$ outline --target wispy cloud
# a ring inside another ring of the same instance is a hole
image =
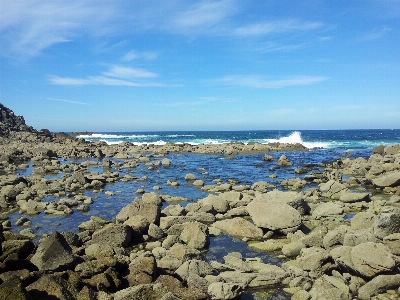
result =
[[[68,42],[85,32],[91,32],[92,34],[101,35],[110,31],[113,24],[109,22],[113,17],[116,12],[114,6],[108,4],[108,2],[96,2],[96,10],[92,1],[84,0],[80,1],[74,0],[64,2],[33,0],[29,1],[19,0],[2,1],[1,6],[0,31],[0,41],[2,45],[1,55],[12,55],[35,56],[44,49],[58,43]]]
[[[211,102],[230,103],[234,102],[237,100],[232,98],[211,97],[199,97],[192,101],[185,101],[166,103],[165,106],[172,107],[192,106],[196,106],[208,104]]]
[[[65,102],[74,104],[85,105],[90,105],[90,104],[83,102],[69,100],[56,98],[45,98],[48,100],[54,101]]]
[[[276,52],[289,52],[304,48],[305,48],[309,45],[307,43],[291,44],[281,44],[273,42],[269,42],[255,49],[255,51],[263,53]]]
[[[157,74],[144,69],[137,68],[123,67],[125,66],[112,65],[108,71],[101,72],[101,75],[95,76],[89,76],[82,78],[66,77],[62,77],[54,75],[49,75],[48,78],[49,82],[54,85],[97,85],[120,86],[142,87],[145,86],[167,86],[161,83],[151,82],[145,81],[150,78],[154,78],[158,76]]]
[[[121,61],[125,62],[129,62],[136,59],[140,59],[153,60],[157,58],[158,56],[159,55],[155,52],[146,51],[144,52],[140,52],[133,50],[131,50],[124,55],[122,56]]]
[[[307,31],[317,29],[324,25],[319,22],[314,22],[302,21],[294,19],[288,19],[286,20],[281,20],[252,24],[236,28],[234,31],[235,34],[242,36],[252,36],[265,35],[279,33],[298,31]]]
[[[243,86],[251,88],[281,88],[291,86],[299,86],[315,84],[321,82],[325,81],[329,79],[328,77],[318,76],[296,76],[288,77],[280,79],[267,79],[263,77],[259,76],[233,75],[229,75],[216,80],[216,84],[220,84],[234,86]]]
[[[115,65],[111,67],[109,71],[105,72],[102,72],[103,75],[111,77],[122,78],[153,78],[158,76],[154,73],[143,69],[137,68],[133,68]]]
[[[359,41],[364,42],[372,41],[383,37],[392,30],[390,27],[385,26],[381,26],[376,28],[365,34],[359,38]]]

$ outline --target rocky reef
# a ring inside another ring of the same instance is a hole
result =
[[[179,205],[180,197],[136,190],[138,196],[118,212],[112,220],[94,216],[87,221],[77,225],[79,232],[55,232],[41,237],[38,243],[35,233],[23,227],[31,224],[30,217],[22,217],[13,225],[8,218],[8,214],[16,211],[31,216],[43,213],[56,217],[66,217],[76,210],[88,211],[94,200],[82,194],[90,189],[102,192],[105,187],[116,182],[147,180],[129,175],[120,176],[120,170],[127,168],[134,169],[141,165],[163,172],[175,164],[165,156],[170,152],[215,153],[230,155],[241,153],[266,153],[263,160],[275,163],[270,151],[289,150],[304,151],[301,146],[228,144],[216,147],[184,145],[137,146],[127,143],[108,145],[102,142],[92,143],[66,135],[34,130],[6,109],[8,116],[3,118],[1,145],[0,206],[2,210],[0,232],[1,249],[0,258],[0,299],[237,299],[246,291],[270,288],[280,290],[293,299],[399,299],[400,292],[400,144],[376,148],[369,158],[341,158],[324,164],[322,171],[307,170],[303,180],[296,177],[280,181],[282,191],[267,182],[260,181],[246,186],[232,180],[227,183],[216,181],[211,185],[206,185],[193,174],[184,174],[184,181],[208,193],[206,197],[185,206]],[[225,234],[241,240],[251,248],[274,255],[282,260],[282,264],[265,263],[260,257],[246,257],[234,250],[223,256],[223,262],[203,259],[210,246],[210,239]],[[34,167],[31,176],[20,176],[14,171],[30,161]],[[60,160],[73,157],[97,158],[97,163],[89,160],[78,163],[60,164]],[[274,167],[282,169],[292,165],[290,160],[282,154]],[[59,178],[46,179],[45,174],[65,174]],[[89,167],[94,165],[103,169],[100,173],[91,172]],[[50,202],[41,201],[50,194],[58,199]],[[22,228],[18,234],[12,230],[14,225]],[[169,180],[168,184],[178,186],[177,182]],[[105,191],[111,199],[115,194]],[[306,170],[296,169],[298,175]]]

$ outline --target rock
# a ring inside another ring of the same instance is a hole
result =
[[[258,181],[260,182],[255,182],[251,187],[252,190],[257,191],[264,193],[268,191],[266,190],[271,186],[268,182],[262,181]]]
[[[252,219],[256,226],[267,229],[277,231],[281,233],[286,234],[290,232],[294,232],[300,227],[301,223],[301,216],[299,212],[295,209],[287,204],[283,203],[279,203],[275,201],[263,201],[253,200],[247,205],[247,209]]]
[[[394,259],[388,248],[384,245],[380,243],[366,242],[368,243],[363,243],[356,246],[351,249],[351,259],[353,266],[354,270],[358,272],[361,276],[372,277],[380,273],[389,271],[393,270],[396,264]]]
[[[283,245],[283,243],[278,240],[275,240],[271,239],[266,241],[250,243],[249,246],[251,248],[255,249],[259,251],[268,252],[272,252],[277,251],[282,249]]]
[[[395,275],[379,275],[371,280],[361,287],[358,291],[358,299],[365,300],[369,300],[374,296],[384,292],[391,289],[398,289],[400,286],[400,274]]]
[[[189,173],[185,175],[185,180],[187,181],[191,181],[189,180],[193,181],[196,180],[196,176],[194,174],[190,173]]]
[[[263,158],[263,161],[268,161],[266,162],[274,161],[275,160],[273,156],[266,154],[265,154]]]
[[[322,275],[326,268],[328,270],[331,265],[329,262],[331,256],[329,252],[321,248],[313,247],[307,248],[302,249],[301,254],[297,260],[298,264],[303,270],[308,271],[313,271],[317,275]]]
[[[311,295],[311,299],[337,300],[339,299],[344,300],[348,300],[352,299],[352,298],[349,292],[349,289],[343,282],[336,278],[331,276],[323,275],[323,277],[317,279],[309,293]]]
[[[78,293],[75,287],[69,282],[56,275],[44,275],[36,281],[28,286],[27,289],[33,299],[54,299],[67,300],[76,299]]]
[[[207,293],[208,291],[208,287],[210,283],[204,278],[196,274],[190,274],[187,279],[187,283],[188,287],[192,287],[196,288],[200,290],[204,293]]]
[[[236,252],[237,253],[230,253],[224,257],[225,264],[235,270],[242,272],[250,272],[252,271],[248,264],[242,260],[242,258],[241,254]]]
[[[113,300],[134,300],[155,299],[160,299],[167,293],[166,289],[162,287],[162,285],[145,284],[141,284],[121,290],[120,290],[113,294]]]
[[[204,186],[204,181],[199,179],[197,181],[196,179],[193,183],[194,186],[200,187]]]
[[[344,193],[340,196],[339,200],[346,203],[351,203],[363,201],[369,201],[369,199],[370,195],[367,193]]]
[[[0,285],[0,299],[7,300],[30,300],[31,298],[30,296],[23,285],[20,278],[16,276],[13,276],[7,280]]]
[[[259,228],[248,221],[239,217],[235,217],[237,218],[223,220],[215,222],[212,226],[225,232],[229,235],[235,237],[242,238],[257,239],[261,239],[263,236],[263,231]]]
[[[344,210],[342,205],[335,203],[330,202],[320,203],[317,207],[316,206],[312,212],[312,217],[316,219],[321,219],[319,218],[326,217],[335,216],[343,214]]]
[[[292,162],[284,155],[282,155],[278,160],[278,166],[281,167],[288,167],[292,166]]]
[[[342,184],[337,181],[333,180],[329,180],[329,181],[320,185],[319,188],[322,193],[323,197],[335,199],[339,199],[341,195],[342,194],[348,191],[348,190],[345,185]]]
[[[358,212],[350,221],[351,227],[355,229],[364,229],[372,227],[375,220],[375,214],[368,212]]]
[[[208,293],[211,297],[211,299],[232,299],[236,298],[242,294],[243,292],[240,286],[236,284],[232,283],[214,282],[216,283],[211,283],[208,288]]]
[[[285,277],[287,277],[287,275],[285,271],[281,268],[277,266],[265,264],[265,266],[259,272],[255,278],[251,281],[249,285],[250,287],[254,287],[270,285],[278,284],[282,282]]]
[[[214,270],[209,264],[203,261],[199,260],[191,260],[184,262],[175,272],[182,280],[186,281],[191,274],[195,274],[202,277],[212,274]]]
[[[131,261],[129,268],[129,274],[124,278],[128,280],[130,286],[140,284],[152,283],[156,273],[156,259],[152,256],[144,256],[142,257],[138,257]]]
[[[118,223],[122,223],[127,220],[131,216],[136,215],[140,215],[144,217],[150,223],[155,223],[159,220],[161,212],[161,207],[157,204],[146,202],[138,200],[135,200],[131,203],[126,206],[117,214],[116,219]]]
[[[386,236],[383,238],[383,242],[388,248],[392,254],[396,255],[400,255],[400,233],[393,233],[393,234]]]
[[[164,158],[161,163],[163,166],[170,166],[171,165],[171,161],[167,158]]]
[[[283,245],[282,250],[282,252],[285,256],[290,257],[294,257],[300,254],[301,250],[302,249],[306,247],[302,242],[298,241],[296,242],[292,242],[288,244]]]
[[[384,187],[396,187],[400,185],[400,171],[393,171],[395,172],[387,173],[373,179],[372,178],[372,182],[375,186],[383,188]]]
[[[78,272],[82,278],[89,278],[97,274],[99,274],[105,272],[108,268],[113,267],[117,264],[117,259],[113,257],[109,257],[105,256],[98,259],[97,259],[85,261],[79,264],[75,267],[75,272]]]
[[[185,210],[180,204],[176,204],[178,205],[170,205],[163,209],[161,213],[167,216],[179,216],[184,214]]]
[[[384,148],[384,153],[385,155],[390,154],[388,155],[394,154],[398,154],[400,150],[400,144],[391,144],[393,145],[389,145]]]
[[[256,198],[257,201],[264,201],[266,202],[271,201],[275,201],[279,203],[285,203],[296,209],[301,215],[307,214],[309,212],[310,208],[307,203],[303,200],[303,196],[302,193],[299,193],[294,191],[284,192],[277,190],[273,190],[273,191],[263,194],[258,195]]]
[[[164,231],[156,225],[152,223],[149,225],[148,234],[149,236],[155,239],[161,239],[164,235]]]
[[[120,224],[108,224],[101,229],[93,233],[92,237],[91,244],[99,244],[108,245],[112,247],[124,247],[128,246],[131,240],[132,232],[131,228],[129,226]]]
[[[149,227],[149,223],[146,219],[146,218],[141,215],[137,215],[129,217],[129,219],[124,222],[123,225],[126,225],[130,227],[131,234],[131,238],[141,236],[146,233]]]
[[[394,207],[387,207],[382,209],[380,213],[376,217],[373,226],[375,236],[381,239],[388,235],[399,232],[400,224],[400,208]]]
[[[54,232],[45,239],[41,241],[36,252],[31,259],[32,263],[37,266],[40,271],[58,271],[70,269],[75,265],[76,259],[72,252],[71,248],[65,239],[59,232]]]
[[[184,228],[181,234],[180,235],[180,239],[191,248],[199,249],[203,249],[209,246],[209,236],[208,229],[207,225],[197,222],[190,222],[188,223],[184,223]]]
[[[218,213],[226,213],[229,209],[229,204],[223,197],[219,196],[216,196],[210,195],[198,201],[198,203],[202,206],[211,205],[214,210]]]

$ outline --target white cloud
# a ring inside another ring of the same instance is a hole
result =
[[[103,75],[111,77],[122,78],[153,78],[158,76],[154,73],[143,69],[136,68],[132,68],[120,66],[112,66],[109,71],[105,72],[102,72]]]
[[[313,22],[301,21],[294,19],[288,19],[286,20],[282,20],[266,22],[259,23],[243,26],[235,29],[235,34],[243,36],[250,36],[265,35],[279,33],[298,31],[307,31],[316,29],[322,26],[323,24],[319,22]]]
[[[128,62],[136,59],[140,59],[153,60],[157,58],[158,56],[159,55],[155,52],[146,51],[144,52],[140,52],[133,50],[125,54],[121,59],[121,61],[126,62]]]
[[[328,80],[328,77],[318,76],[296,76],[288,77],[281,79],[266,79],[260,76],[233,75],[230,75],[216,80],[216,83],[233,86],[243,86],[251,88],[281,88],[291,86],[296,86],[309,85],[317,83]]]
[[[294,44],[290,44],[284,45],[273,42],[270,42],[265,44],[260,47],[255,49],[258,52],[268,53],[271,52],[289,52],[304,48],[308,46],[306,43]]]
[[[392,29],[386,26],[381,26],[376,28],[375,28],[361,37],[360,36],[359,41],[364,42],[370,41],[382,38],[383,37],[389,32],[392,30]]]
[[[114,7],[103,1],[95,3],[87,0],[72,0],[63,2],[47,0],[32,0],[28,1],[20,0],[3,0],[1,4],[0,33],[0,41],[2,45],[1,55],[12,56],[18,55],[31,56],[36,55],[46,48],[55,44],[70,41],[83,33],[91,32],[97,35],[105,34],[111,30],[112,25],[109,21],[113,18],[115,11]]]

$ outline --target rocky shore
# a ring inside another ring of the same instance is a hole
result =
[[[147,180],[121,172],[143,165],[161,172],[174,165],[174,161],[166,157],[167,152],[186,152],[204,154],[222,154],[228,157],[236,154],[265,153],[264,161],[272,161],[277,169],[291,166],[291,162],[283,154],[276,162],[269,153],[273,151],[309,151],[303,145],[276,144],[177,145],[173,144],[136,146],[129,143],[110,145],[100,142],[92,143],[61,133],[56,134],[45,130],[38,131],[26,125],[22,117],[17,117],[8,109],[1,105],[0,172],[0,244],[0,299],[235,299],[245,291],[270,288],[282,290],[293,299],[400,299],[400,144],[376,148],[369,158],[341,158],[323,165],[323,171],[314,172],[307,169],[296,169],[296,173],[306,172],[304,179],[294,178],[280,181],[283,191],[266,182],[255,182],[251,185],[242,185],[232,180],[227,183],[217,181],[212,185],[206,185],[193,174],[186,174],[184,180],[208,193],[208,196],[183,206],[178,203],[182,199],[153,192],[137,191],[138,196],[111,220],[93,216],[87,221],[77,225],[79,232],[54,232],[41,238],[37,243],[34,231],[24,227],[31,225],[30,217],[22,217],[13,225],[7,216],[14,211],[28,216],[42,213],[65,218],[76,210],[84,212],[89,210],[94,200],[82,194],[87,191],[102,191],[106,186],[119,182]],[[269,264],[256,257],[244,257],[240,252],[231,252],[223,257],[223,262],[203,260],[212,238],[223,233],[240,239],[251,248],[278,256],[284,263],[277,265]],[[28,176],[17,175],[16,171],[27,166],[28,162],[32,164],[32,173]],[[87,159],[80,163],[61,164],[60,161],[78,157]],[[90,168],[94,163],[103,172],[91,172]],[[50,195],[58,199],[50,202],[41,201]],[[61,174],[57,178],[45,179],[47,174]],[[169,185],[179,185],[179,182],[169,181]],[[22,229],[15,233],[16,226]]]

